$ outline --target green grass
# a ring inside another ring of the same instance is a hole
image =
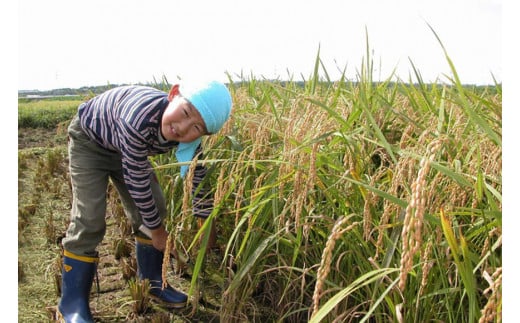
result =
[[[18,128],[47,128],[51,129],[55,128],[57,124],[70,120],[76,112],[78,107],[83,101],[79,98],[70,99],[57,98],[53,99],[41,99],[35,100],[19,99],[18,110]]]

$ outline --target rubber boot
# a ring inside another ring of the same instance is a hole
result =
[[[61,298],[58,307],[58,317],[62,320],[67,323],[94,322],[89,305],[89,297],[96,269],[98,258],[94,257],[79,256],[64,250],[63,261],[62,275]]]
[[[168,284],[163,290],[162,286],[163,282],[162,277],[162,269],[164,253],[156,249],[152,244],[152,240],[136,237],[136,254],[139,280],[149,279],[150,285],[150,294],[164,305],[173,308],[182,308],[186,306],[187,300],[187,295],[173,288]]]

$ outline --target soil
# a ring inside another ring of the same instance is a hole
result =
[[[40,147],[48,147],[54,140],[57,132],[53,129],[37,128],[22,128],[18,130],[18,150],[22,149]]]

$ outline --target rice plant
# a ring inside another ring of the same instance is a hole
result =
[[[150,284],[148,280],[139,280],[135,278],[128,280],[128,290],[130,294],[132,302],[131,305],[133,315],[138,315],[146,312],[150,306],[150,297],[149,292]]]
[[[356,79],[331,82],[318,54],[313,75],[304,82],[284,82],[249,79],[230,84],[235,107],[231,119],[219,134],[205,139],[207,150],[203,160],[195,161],[208,165],[214,186],[215,208],[209,221],[216,221],[220,234],[218,240],[225,250],[220,269],[224,282],[219,317],[226,322],[263,319],[284,322],[370,322],[451,321],[456,322],[501,321],[501,211],[501,84],[482,88],[463,86],[448,55],[447,59],[453,70],[452,84],[424,84],[417,69],[414,80],[374,82],[373,65],[368,50]],[[179,228],[193,228],[193,221],[189,214],[189,204],[186,200],[173,207],[168,224],[176,239],[191,247],[188,252],[194,252],[195,241],[210,226],[203,226],[194,238]],[[188,196],[189,189],[180,185],[175,174],[179,166],[171,156],[160,156],[157,171],[171,201]],[[193,274],[191,294],[196,291],[205,251],[203,240]]]

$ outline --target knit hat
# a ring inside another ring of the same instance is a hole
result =
[[[205,123],[207,129],[210,134],[214,134],[218,132],[229,118],[231,112],[232,102],[230,92],[224,84],[217,81],[212,81],[199,85],[181,84],[180,89],[181,95],[191,102],[200,114]],[[176,153],[176,157],[179,162],[187,162],[193,159],[195,152],[201,141],[201,137],[189,143],[179,143]],[[184,177],[189,167],[186,165],[181,165],[181,177]]]

